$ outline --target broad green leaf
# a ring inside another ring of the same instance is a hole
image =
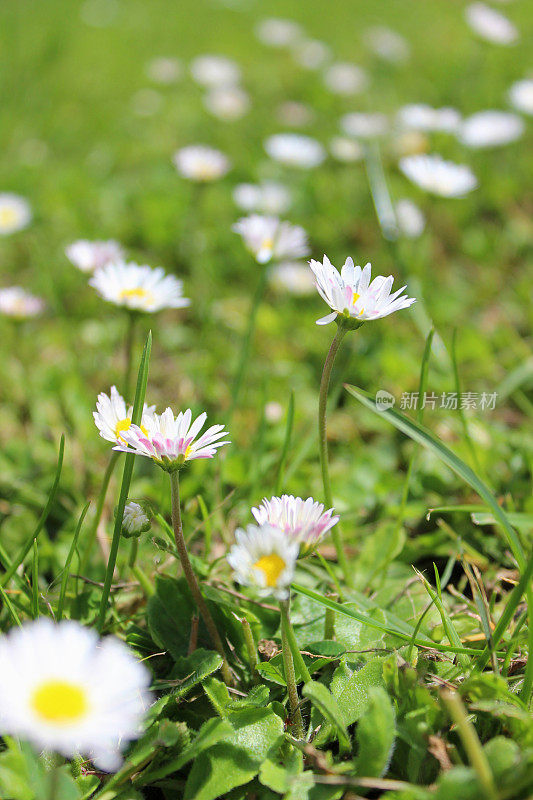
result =
[[[164,577],[159,577],[156,582],[156,592],[149,600],[147,606],[147,623],[151,636],[158,646],[170,653],[174,660],[178,660],[187,654],[190,634],[190,621],[194,612],[194,607],[190,596],[185,589],[184,582]]]
[[[301,693],[310,699],[313,705],[319,710],[322,715],[337,731],[341,750],[349,751],[351,746],[350,739],[344,723],[344,714],[335,697],[323,684],[315,681],[310,681],[305,684]]]
[[[188,693],[192,688],[218,670],[222,663],[222,658],[218,653],[200,648],[194,651],[190,656],[178,658],[167,682],[157,685],[157,689],[166,688],[174,688],[173,695],[181,697]]]
[[[217,714],[223,717],[227,716],[226,708],[230,701],[230,696],[226,685],[222,682],[212,677],[209,677],[202,682],[203,688],[213,707]]]
[[[356,761],[357,776],[380,777],[386,772],[392,755],[395,737],[395,711],[387,692],[382,687],[378,686],[369,690],[368,705],[357,726],[358,755]]]

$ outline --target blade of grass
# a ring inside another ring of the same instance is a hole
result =
[[[430,597],[440,614],[444,630],[451,645],[458,649],[462,648],[462,642],[448,614],[442,601],[440,581],[436,565],[434,564],[437,591],[435,591],[429,582],[421,572],[415,568],[414,569],[417,576],[421,581]],[[469,668],[470,664],[470,660],[467,655],[458,652],[457,660],[463,669]]]
[[[294,418],[294,402],[295,394],[293,389],[290,396],[287,414],[286,429],[283,447],[279,464],[278,469],[275,488],[275,494],[279,495],[282,488],[287,457],[291,441]]]
[[[39,575],[38,564],[38,548],[37,541],[34,539],[33,544],[32,577],[31,582],[32,597],[31,604],[31,615],[34,620],[39,616],[39,592],[38,579]]]
[[[127,501],[135,457],[133,453],[126,453],[123,474],[112,539],[97,621],[97,629],[100,634],[104,627],[110,590],[118,552],[125,506]],[[149,364],[152,340],[152,335],[150,330],[145,344],[139,368],[132,417],[132,424],[140,425],[143,407],[147,384]]]
[[[57,621],[61,621],[63,614],[64,602],[65,598],[71,563],[77,544],[82,525],[91,502],[88,502],[83,509],[77,524],[76,528],[67,557],[62,576],[57,608],[56,615]]]

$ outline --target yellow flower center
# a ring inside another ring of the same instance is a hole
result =
[[[266,586],[271,587],[276,587],[279,578],[286,566],[286,562],[276,553],[272,553],[261,557],[252,567],[261,571],[265,577]]]
[[[144,300],[148,303],[153,301],[153,294],[149,290],[139,287],[136,288],[124,289],[120,292],[119,298],[122,300],[130,300],[137,299]]]
[[[361,295],[357,293],[352,290],[352,305],[356,305],[355,304]]]
[[[86,715],[89,705],[85,689],[67,681],[51,679],[41,684],[34,692],[31,699],[31,705],[35,713],[46,722],[58,724],[67,724],[79,721]]]
[[[122,432],[127,431],[130,427],[132,423],[131,418],[127,416],[127,418],[118,421],[115,428],[115,435],[117,439],[123,439],[122,435],[121,437]],[[139,427],[146,436],[148,436],[148,433],[145,427],[141,424]]]
[[[0,209],[0,225],[5,226],[9,225],[17,221],[17,215],[16,211],[12,208],[5,207]]]
[[[271,238],[265,238],[262,242],[262,249],[273,249],[274,243],[273,239]]]

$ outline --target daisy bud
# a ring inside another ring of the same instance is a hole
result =
[[[126,538],[130,538],[137,537],[151,529],[151,523],[150,519],[147,515],[143,506],[135,502],[129,502],[125,508],[122,523],[122,535]]]

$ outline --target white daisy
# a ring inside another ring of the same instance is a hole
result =
[[[124,643],[112,636],[100,641],[94,632],[73,621],[64,621],[56,625],[49,619],[42,617],[9,632],[0,639],[0,727],[2,732],[29,740],[36,748],[58,752],[69,759],[80,754],[90,757],[98,768],[113,772],[119,768],[122,760],[120,754],[127,742],[141,734],[140,722],[151,701],[147,688],[150,682],[149,673]]]
[[[155,268],[130,262],[115,262],[97,270],[89,282],[105,300],[133,311],[152,313],[168,308],[182,308],[190,305],[190,300],[182,296],[183,283],[172,275],[167,275],[161,267]]]
[[[124,253],[123,249],[119,243],[113,240],[103,241],[98,241],[78,240],[67,246],[65,250],[65,254],[72,264],[84,272],[92,272],[107,265],[112,262],[118,261],[122,261],[124,257]]]
[[[401,198],[395,205],[395,212],[398,228],[401,233],[408,238],[417,238],[423,233],[425,226],[425,218],[423,213],[417,205],[412,200],[405,198]]]
[[[521,80],[513,84],[510,89],[508,95],[510,102],[516,110],[529,115],[533,115],[533,78]]]
[[[42,299],[27,292],[22,287],[14,286],[0,289],[0,313],[18,320],[30,317],[36,316],[43,312],[45,304]]]
[[[205,107],[213,116],[226,121],[231,121],[242,118],[248,111],[250,107],[250,98],[244,90],[237,86],[223,86],[211,89],[205,96],[203,101]]]
[[[380,58],[388,62],[398,64],[407,61],[410,55],[409,45],[405,38],[392,29],[381,26],[377,26],[366,31],[365,39],[373,52]]]
[[[337,62],[329,66],[324,73],[323,78],[325,86],[332,92],[339,95],[348,96],[356,94],[366,89],[368,85],[368,78],[366,73],[361,68],[354,64],[347,62]]]
[[[122,528],[123,534],[130,537],[137,536],[148,531],[151,525],[150,520],[142,506],[138,503],[134,502],[130,502],[125,506],[122,524]]]
[[[10,193],[0,193],[0,235],[7,235],[21,230],[27,227],[31,221],[32,217],[31,208],[29,204],[23,197]]]
[[[341,117],[340,122],[340,126],[343,132],[348,135],[357,138],[372,139],[383,135],[388,131],[389,123],[387,116],[381,113],[374,113],[352,112]]]
[[[329,149],[332,156],[338,161],[345,163],[357,162],[363,159],[364,155],[364,151],[362,146],[357,140],[346,137],[336,136],[331,139],[329,145]]]
[[[132,419],[133,407],[127,408],[124,399],[117,390],[116,386],[112,386],[109,396],[103,392],[98,395],[96,406],[96,410],[93,414],[94,420],[102,438],[115,444],[121,442],[123,433],[130,428]],[[152,418],[155,412],[155,405],[150,407],[144,404],[141,422],[141,427],[146,433],[147,418]]]
[[[258,263],[264,264],[273,259],[278,260],[296,258],[307,255],[309,251],[306,231],[302,227],[293,225],[285,221],[281,221],[276,217],[253,214],[247,217],[242,218],[232,226],[233,231],[240,234],[246,247],[254,256]]]
[[[311,551],[333,526],[339,521],[339,517],[333,515],[333,508],[325,511],[324,505],[317,502],[311,497],[304,499],[290,495],[283,495],[279,497],[274,496],[270,500],[264,499],[259,507],[250,509],[259,527],[268,524],[278,528],[293,542],[297,542],[300,548],[300,554],[304,555]]]
[[[231,86],[236,84],[240,81],[241,73],[239,66],[232,60],[224,56],[207,54],[196,57],[191,64],[190,71],[193,78],[197,83],[207,87],[212,87]]]
[[[315,290],[315,282],[307,264],[299,262],[283,262],[269,267],[268,279],[271,286],[280,292],[288,292],[293,295],[298,296],[305,296],[312,295]]]
[[[156,83],[168,85],[174,83],[179,79],[182,70],[180,62],[176,58],[168,57],[156,57],[149,61],[146,67],[146,73],[148,78]]]
[[[283,133],[273,135],[265,141],[264,146],[267,153],[271,158],[287,166],[302,168],[310,168],[315,167],[321,164],[325,158],[325,151],[322,145],[316,140],[310,137],[294,133]]]
[[[280,183],[272,181],[266,181],[260,184],[240,184],[236,186],[233,192],[233,197],[234,201],[239,207],[248,212],[255,211],[265,214],[272,215],[283,214],[288,210],[291,204],[292,200],[291,192],[287,187]]]
[[[463,144],[473,148],[486,148],[500,146],[516,141],[523,135],[525,128],[524,120],[516,114],[494,110],[488,110],[473,114],[464,120],[459,131],[458,137]]]
[[[190,409],[175,416],[169,407],[160,415],[155,413],[143,420],[143,426],[132,425],[125,431],[121,433],[121,442],[113,449],[121,451],[130,452],[150,458],[165,470],[170,472],[180,469],[186,462],[196,459],[212,458],[219,447],[228,444],[230,440],[222,440],[228,433],[221,424],[209,427],[200,437],[199,434],[207,417],[205,411],[192,422],[192,414]]]
[[[397,115],[397,120],[400,126],[412,130],[418,130],[426,132],[440,132],[453,133],[457,131],[461,121],[461,114],[455,109],[450,107],[434,108],[426,104],[408,104],[400,109]]]
[[[503,45],[509,45],[514,43],[518,38],[518,31],[511,21],[501,13],[493,9],[482,2],[475,2],[466,7],[465,13],[466,19],[472,30],[482,38],[493,43]]]
[[[315,119],[315,112],[311,107],[303,103],[295,101],[286,101],[279,105],[277,109],[277,118],[281,124],[296,128],[308,126]]]
[[[179,150],[174,154],[173,159],[174,164],[178,172],[187,179],[199,182],[210,182],[223,177],[229,170],[231,166],[230,162],[227,156],[220,151],[204,145],[199,144],[187,146]]]
[[[319,69],[327,62],[331,55],[330,48],[323,42],[319,40],[304,40],[296,43],[292,50],[293,57],[297,64],[306,69],[313,70]]]
[[[271,47],[280,48],[292,46],[302,38],[302,30],[298,23],[291,20],[278,18],[268,18],[261,21],[256,27],[255,32],[258,39],[264,44]]]
[[[235,535],[236,541],[227,556],[227,560],[234,572],[234,580],[243,585],[256,587],[262,596],[274,596],[280,601],[288,598],[295,565],[299,550],[299,543],[288,538],[279,528],[265,524],[260,526],[248,525],[246,530],[238,529]]]
[[[409,307],[416,299],[402,295],[405,285],[390,295],[394,278],[378,276],[371,282],[371,266],[368,262],[365,267],[355,266],[352,258],[348,257],[340,273],[325,255],[322,263],[315,260],[310,260],[310,266],[315,276],[317,290],[333,312],[318,320],[317,324],[324,325],[334,321],[339,314],[346,322],[351,321],[358,323],[384,317],[398,310]]]
[[[444,160],[440,155],[425,155],[421,154],[404,157],[400,160],[399,165],[402,172],[413,182],[426,191],[445,197],[462,197],[477,187],[478,183],[476,177],[468,166]]]

